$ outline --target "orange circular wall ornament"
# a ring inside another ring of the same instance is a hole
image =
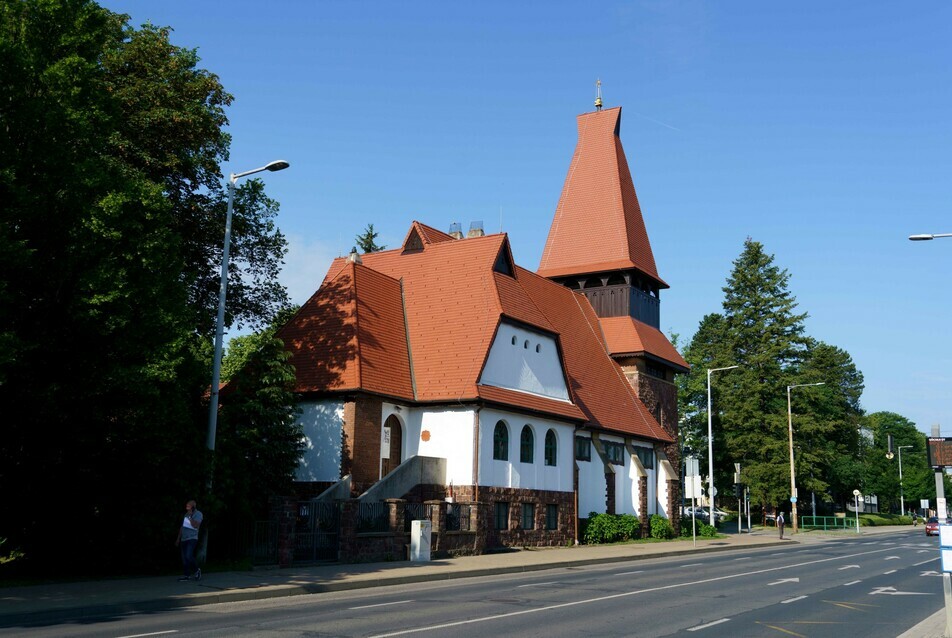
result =
[[[421,440],[425,442],[429,441],[431,437],[430,431],[424,429],[421,433]]]

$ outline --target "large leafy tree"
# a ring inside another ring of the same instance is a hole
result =
[[[919,506],[919,499],[935,499],[934,472],[928,466],[925,449],[926,439],[908,419],[892,412],[876,412],[865,417],[862,431],[864,440],[861,472],[853,480],[862,484],[856,486],[865,494],[875,494],[878,498],[880,511],[899,511],[900,493],[898,447],[903,446],[912,446],[903,450],[902,467],[903,472],[902,489],[907,509]],[[893,438],[893,458],[887,458],[889,435]]]
[[[200,69],[196,52],[171,45],[167,28],[128,26],[128,19],[86,0],[0,0],[0,259],[0,411],[6,423],[0,445],[0,488],[5,496],[0,514],[0,534],[25,551],[32,564],[54,564],[61,569],[110,554],[109,565],[133,564],[148,556],[160,562],[181,503],[204,485],[204,406],[217,292],[225,200],[220,165],[228,156],[225,109],[232,100],[213,73]],[[265,196],[260,182],[250,181],[239,190],[236,201],[227,321],[260,326],[287,298],[275,276],[286,247],[274,224],[276,204]]]
[[[842,491],[846,476],[833,477],[833,467],[843,469],[843,460],[856,450],[862,378],[846,352],[811,339],[805,335],[805,313],[798,313],[796,300],[789,289],[790,274],[776,265],[760,243],[747,239],[724,288],[723,313],[706,315],[684,354],[693,369],[680,379],[679,396],[684,441],[706,459],[707,426],[707,370],[737,365],[735,369],[714,374],[712,385],[715,483],[723,488],[731,484],[735,463],[742,464],[742,480],[750,486],[753,500],[763,506],[783,504],[790,495],[788,426],[786,386],[810,383],[825,383],[807,391],[794,390],[791,396],[798,486],[803,490],[825,494],[834,486]]]

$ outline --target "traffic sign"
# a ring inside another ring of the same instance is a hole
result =
[[[797,501],[797,497],[795,496],[791,496],[790,498],[790,502],[792,503],[796,503]]]

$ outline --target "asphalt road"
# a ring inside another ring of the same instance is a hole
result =
[[[572,568],[324,594],[255,602],[229,603],[154,614],[142,614],[86,624],[70,623],[17,631],[22,636],[108,636],[113,637],[180,636],[356,636],[369,637],[427,635],[461,638],[472,636],[693,636],[801,636],[807,638],[854,636],[894,638],[942,607],[943,601],[937,542],[918,531],[770,548]]]

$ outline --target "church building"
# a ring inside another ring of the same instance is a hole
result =
[[[619,135],[621,107],[596,111],[578,116],[578,140],[537,272],[518,266],[505,233],[487,235],[475,224],[465,236],[458,224],[444,232],[413,220],[399,248],[334,259],[319,289],[278,333],[291,355],[307,446],[297,473],[299,492],[322,499],[437,501],[475,508],[480,547],[562,545],[577,539],[578,520],[602,512],[635,514],[645,526],[652,513],[678,520],[679,496],[675,375],[688,366],[660,330],[660,291],[669,287],[659,276]]]

